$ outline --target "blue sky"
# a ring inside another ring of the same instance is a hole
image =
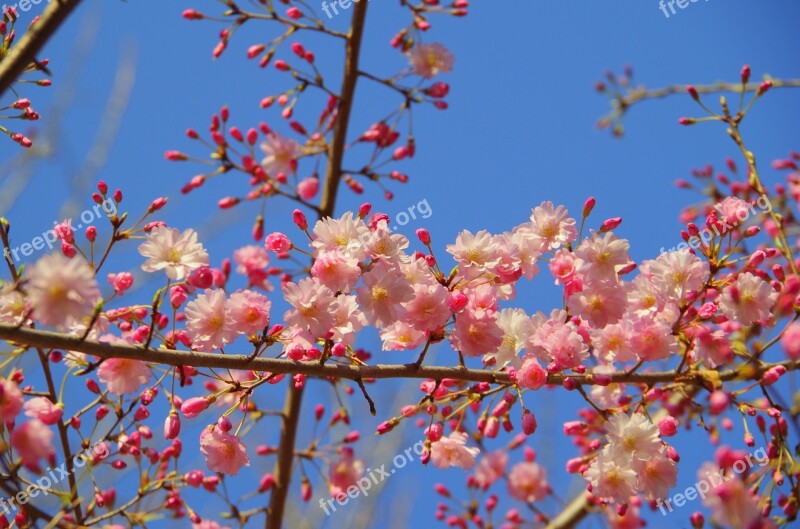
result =
[[[468,18],[437,19],[428,39],[446,44],[456,55],[455,71],[445,79],[451,84],[450,111],[427,109],[415,112],[416,158],[397,167],[411,176],[409,185],[394,185],[395,200],[387,204],[379,190],[367,188],[376,208],[394,214],[425,199],[433,211],[432,217],[409,224],[408,236],[418,227],[428,227],[440,249],[462,229],[504,231],[526,220],[532,207],[544,200],[564,204],[577,215],[586,196],[596,196],[595,222],[616,215],[625,219],[618,233],[632,240],[632,256],[639,261],[679,242],[678,210],[696,197],[673,187],[674,180],[709,162],[718,166],[736,150],[720,125],[710,124],[686,128],[677,124],[678,117],[699,114],[688,95],[643,103],[627,115],[625,139],[617,140],[594,126],[608,108],[607,100],[591,89],[607,68],[619,72],[626,63],[634,66],[636,82],[652,88],[674,83],[737,80],[742,63],[750,63],[756,79],[766,73],[783,78],[800,77],[797,25],[800,5],[792,0],[774,0],[766,4],[743,0],[701,0],[666,18],[655,0],[583,1],[473,1]],[[99,177],[125,190],[125,205],[137,213],[159,194],[172,197],[162,218],[179,227],[201,226],[201,236],[217,261],[249,240],[255,205],[219,216],[215,201],[243,182],[215,181],[187,199],[179,190],[199,167],[165,162],[163,152],[170,149],[193,151],[183,135],[187,126],[204,130],[212,113],[228,103],[236,124],[246,127],[263,120],[277,124],[276,114],[258,109],[258,101],[283,82],[272,70],[262,71],[244,57],[244,49],[275,31],[265,24],[241,33],[220,60],[210,60],[219,24],[181,20],[180,12],[187,7],[214,13],[218,4],[209,0],[166,2],[87,0],[46,48],[54,75],[54,88],[29,94],[44,118],[37,126],[47,126],[52,96],[66,77],[76,41],[97,31],[96,42],[80,65],[74,101],[64,119],[64,135],[54,158],[39,164],[25,193],[8,212],[20,242],[51,228],[70,182],[95,137],[121,57],[136,61],[135,85],[120,128]],[[792,90],[775,90],[760,102],[743,127],[744,137],[763,163],[783,156],[796,145],[800,99]],[[404,59],[388,46],[388,39],[401,25],[394,0],[370,0],[362,69],[386,75],[403,67]],[[547,394],[537,400],[542,428],[532,441],[553,475],[575,451],[561,440],[559,421],[572,418],[576,401]],[[434,479],[460,483],[459,471],[418,470],[414,466],[392,480],[386,495],[401,494],[409,484],[418,483],[412,522],[430,525],[436,498],[427,489]],[[395,107],[393,95],[362,84],[358,90],[352,130],[361,130]],[[560,295],[544,275],[521,288],[519,305],[529,311],[546,310],[560,303]],[[287,228],[290,205],[276,202],[267,211],[267,231]],[[705,454],[685,455],[680,476],[681,487],[693,483],[696,465]],[[328,71],[336,71],[337,49],[314,50]],[[356,206],[363,200],[343,188],[337,213]],[[110,265],[130,266],[136,247],[130,244]],[[1,141],[0,158],[3,162],[18,154],[14,143]],[[391,395],[398,385],[386,384],[374,389],[378,396]],[[684,525],[691,508],[669,520]],[[332,21],[333,27],[346,28],[346,13]],[[377,422],[365,417],[363,430],[370,431]],[[406,361],[398,354],[381,357],[385,361]],[[269,396],[280,407],[281,392],[271,392]],[[690,447],[688,435],[675,444]],[[380,352],[377,342],[363,344]],[[442,350],[440,362],[452,360]],[[256,465],[256,476],[268,467]],[[0,187],[10,177],[0,174]],[[78,212],[91,204],[83,199]]]

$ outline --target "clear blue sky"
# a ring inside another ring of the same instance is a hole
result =
[[[674,180],[707,163],[719,165],[736,151],[720,126],[679,127],[677,117],[698,113],[689,96],[642,104],[628,115],[626,137],[620,141],[595,128],[596,120],[607,111],[607,101],[591,89],[606,70],[633,64],[637,82],[653,87],[676,83],[736,80],[742,63],[751,63],[754,76],[799,77],[800,65],[797,26],[800,4],[793,0],[713,0],[696,2],[666,19],[655,0],[585,1],[474,1],[466,19],[437,19],[428,40],[444,42],[456,55],[455,71],[445,79],[452,85],[448,112],[427,109],[415,113],[417,157],[398,168],[411,175],[411,184],[393,187],[395,202],[386,204],[377,188],[371,190],[377,208],[393,214],[426,199],[435,213],[428,219],[409,226],[408,235],[424,224],[440,249],[462,229],[502,231],[526,220],[531,208],[545,199],[564,204],[577,214],[586,196],[597,197],[596,221],[615,215],[625,218],[619,234],[632,240],[632,256],[639,261],[679,242],[678,208],[696,198],[673,187]],[[261,71],[243,57],[245,48],[275,31],[265,24],[234,39],[226,55],[212,63],[211,54],[219,24],[183,21],[179,13],[188,6],[214,14],[219,4],[210,0],[173,2],[88,0],[51,42],[45,53],[51,59],[55,85],[63,81],[79,30],[88,35],[93,22],[99,24],[97,43],[84,61],[75,100],[65,118],[65,137],[54,160],[39,165],[25,194],[8,213],[22,241],[50,228],[72,177],[96,133],[120,57],[136,58],[137,74],[133,94],[101,177],[126,192],[125,205],[138,213],[158,194],[174,199],[163,218],[179,227],[202,225],[201,234],[215,261],[249,241],[249,228],[255,208],[218,216],[216,200],[245,182],[216,182],[186,200],[178,191],[199,167],[165,162],[163,152],[169,149],[190,150],[182,132],[189,126],[205,131],[211,114],[227,103],[237,124],[246,127],[265,119],[276,124],[275,114],[260,110],[257,102],[280,82],[274,71]],[[743,129],[746,140],[764,163],[797,148],[800,93],[775,90],[759,104]],[[400,69],[403,61],[388,45],[388,38],[400,27],[395,0],[370,0],[363,68],[385,74]],[[555,476],[575,451],[560,437],[560,421],[573,419],[575,401],[550,395],[536,401],[542,427],[531,441]],[[413,525],[431,526],[436,497],[428,489],[433,480],[461,483],[461,473],[407,468],[387,488],[387,496],[401,493],[401,488],[416,483]],[[354,127],[362,129],[395,107],[392,95],[364,86],[355,108]],[[529,311],[548,310],[561,300],[544,274],[520,290],[519,305]],[[677,491],[693,481],[698,462],[709,455],[684,453]],[[284,202],[268,212],[267,231],[286,227],[290,207]],[[47,126],[50,96],[42,89],[34,100]],[[362,201],[343,189],[338,213]],[[18,153],[13,142],[1,141],[0,158],[4,161]],[[365,342],[385,361],[407,361],[403,354],[381,356],[377,341]],[[136,248],[130,244],[111,265],[130,263]],[[687,507],[668,521],[684,527],[691,509]],[[378,395],[391,395],[397,386],[388,383],[372,390]],[[336,60],[337,52],[317,51],[318,57]],[[371,431],[377,420],[363,418],[364,431]],[[680,448],[692,446],[686,434],[675,443]],[[252,467],[259,476],[268,466],[261,460]],[[281,391],[266,395],[280,408]],[[564,493],[566,480],[557,479],[557,491]],[[344,29],[345,15],[333,22]],[[453,360],[443,350],[439,361]],[[378,419],[390,412],[382,407]]]

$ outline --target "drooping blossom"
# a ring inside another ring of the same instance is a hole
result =
[[[0,421],[5,422],[12,421],[18,415],[22,409],[24,404],[23,394],[15,382],[9,379],[0,379]]]
[[[99,380],[106,385],[109,392],[116,395],[131,394],[138,392],[139,388],[148,382],[152,373],[146,362],[136,360],[121,358],[108,358],[101,363],[97,370],[97,375]]]
[[[468,437],[466,433],[456,431],[432,444],[431,449],[431,460],[434,465],[439,468],[447,468],[453,466],[457,466],[465,470],[471,468],[475,463],[475,459],[481,450],[476,447],[467,447],[466,444]]]
[[[573,242],[577,237],[577,231],[575,219],[569,217],[569,213],[565,207],[560,205],[556,207],[552,202],[546,201],[533,209],[531,216],[531,222],[530,229],[533,236],[540,242],[541,248],[546,249],[556,249],[570,242]]]
[[[474,477],[480,487],[487,488],[499,479],[504,475],[509,458],[508,452],[501,450],[497,450],[488,453],[483,457],[475,468]]]
[[[508,479],[508,490],[510,495],[519,500],[527,503],[539,501],[545,498],[549,492],[549,486],[547,482],[547,474],[545,468],[534,462],[523,461],[518,463],[512,467]]]
[[[659,435],[659,429],[644,414],[634,413],[629,416],[624,414],[615,414],[610,417],[605,425],[608,439],[613,450],[621,450],[630,458],[644,460],[650,459],[660,452],[662,445]]]
[[[453,347],[464,355],[470,357],[480,356],[495,350],[502,344],[503,336],[503,330],[497,325],[497,315],[492,311],[477,309],[464,312],[456,318],[455,329],[450,337]]]
[[[250,466],[250,462],[246,448],[239,438],[214,426],[208,426],[202,432],[200,438],[200,450],[206,457],[206,462],[209,469],[215,472],[220,472],[232,476],[237,475],[242,466]]]
[[[209,257],[202,244],[198,242],[198,235],[192,228],[181,232],[173,228],[161,227],[156,227],[147,234],[145,242],[139,246],[139,253],[148,259],[140,267],[146,272],[155,272],[163,269],[169,279],[176,280],[181,280],[188,276],[191,271],[208,265]]]
[[[25,402],[24,407],[26,416],[38,419],[47,425],[54,425],[62,418],[63,412],[63,405],[56,405],[49,399],[45,397],[34,397]]]
[[[352,212],[346,212],[341,218],[335,219],[328,217],[320,220],[314,225],[313,232],[314,238],[311,244],[315,252],[328,251],[339,249],[343,250],[349,255],[360,261],[364,260],[366,256],[365,242],[371,237],[369,229],[361,218],[353,216]]]
[[[43,324],[58,327],[63,327],[82,320],[91,316],[96,305],[102,299],[92,267],[82,258],[70,259],[60,254],[53,254],[40,258],[27,272],[28,281],[24,287],[33,308],[33,318]]]
[[[304,278],[298,283],[287,283],[283,285],[283,295],[293,308],[285,313],[284,318],[287,324],[306,329],[316,337],[325,336],[335,323],[332,307],[335,300],[333,291],[313,278]]]
[[[414,73],[421,76],[426,79],[430,79],[440,73],[451,73],[454,60],[454,55],[441,44],[437,43],[430,44],[418,44],[411,49],[408,53],[408,58],[412,69]]]
[[[275,177],[280,173],[287,175],[294,173],[297,167],[297,160],[301,154],[301,149],[297,142],[273,132],[267,136],[266,141],[262,142],[260,146],[265,155],[261,162],[263,168],[270,176]]]
[[[39,462],[43,459],[47,460],[54,456],[54,450],[52,442],[54,437],[53,431],[41,421],[37,419],[32,419],[16,426],[11,434],[11,444],[22,459],[22,464],[30,469],[35,470],[39,468]]]
[[[343,449],[336,460],[332,460],[329,467],[329,492],[332,497],[336,498],[345,495],[349,487],[355,484],[364,472],[365,466],[363,461],[354,457],[354,452],[350,449]]]
[[[236,332],[232,326],[231,317],[227,310],[227,301],[223,290],[207,290],[195,299],[187,304],[185,311],[187,332],[195,348],[202,351],[212,351],[222,347],[236,338]]]
[[[241,334],[250,335],[260,332],[269,325],[269,315],[271,303],[266,296],[250,290],[238,291],[232,294],[225,305],[226,317],[232,330]]]
[[[777,299],[778,294],[768,283],[756,275],[747,272],[741,275],[730,285],[724,289],[719,304],[720,310],[729,318],[737,321],[744,325],[751,325],[758,322],[766,322],[770,317],[770,312]]]

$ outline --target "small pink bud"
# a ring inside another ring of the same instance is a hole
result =
[[[416,233],[421,243],[427,246],[431,244],[431,238],[430,234],[428,230],[423,228],[421,228],[416,231]]]
[[[459,291],[454,291],[449,294],[446,301],[449,310],[454,313],[457,313],[464,309],[468,302],[468,298],[463,292]]]
[[[600,228],[600,233],[605,233],[613,230],[619,226],[622,222],[622,217],[616,217],[614,218],[609,218],[603,222]]]
[[[209,403],[206,398],[198,397],[192,397],[183,402],[180,409],[186,418],[194,418],[204,411],[209,407]]]
[[[293,220],[296,225],[303,231],[307,230],[308,226],[306,215],[299,209],[295,209],[293,212]]]
[[[229,418],[225,414],[219,418],[217,422],[217,426],[224,432],[230,432],[233,426]]]
[[[177,413],[171,412],[168,416],[165,421],[164,430],[164,435],[166,439],[171,440],[177,438],[180,432],[181,426],[180,418]]]
[[[193,287],[200,289],[206,289],[212,287],[214,280],[214,274],[210,267],[205,266],[193,271],[187,281]]]
[[[715,415],[722,413],[727,407],[729,403],[729,398],[726,392],[720,390],[716,390],[711,394],[709,398],[710,408],[711,413]]]
[[[660,421],[658,425],[659,430],[662,437],[669,437],[674,436],[677,432],[677,428],[679,424],[677,420],[671,416],[667,416]]]
[[[537,428],[537,421],[534,414],[527,409],[523,410],[522,423],[522,429],[525,434],[530,435],[534,434]]]
[[[274,232],[266,237],[265,242],[265,246],[267,249],[276,253],[286,253],[293,247],[291,242],[287,236],[279,232]]]

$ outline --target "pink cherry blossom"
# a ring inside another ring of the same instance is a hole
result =
[[[519,500],[527,503],[539,501],[545,498],[549,492],[546,469],[534,462],[523,461],[518,463],[512,467],[508,477],[508,491],[511,496]]]
[[[457,466],[465,470],[471,468],[475,463],[475,459],[480,451],[477,447],[467,447],[466,444],[468,437],[466,433],[456,431],[432,444],[431,449],[431,461],[435,467],[446,468],[453,466]]]
[[[426,79],[430,79],[440,73],[451,73],[454,60],[454,55],[441,44],[437,43],[429,44],[418,44],[408,52],[408,58],[412,69],[414,73],[421,76]]]
[[[7,379],[0,379],[0,419],[3,423],[11,421],[19,414],[23,407],[24,401],[22,393],[14,381]]]
[[[357,259],[349,255],[340,249],[329,251],[322,251],[318,253],[311,269],[311,274],[322,284],[334,291],[339,291],[348,292],[354,287],[362,272]]]
[[[450,338],[452,345],[464,355],[470,357],[480,356],[499,348],[503,340],[503,331],[497,323],[497,316],[495,312],[481,309],[477,309],[461,313],[456,319],[455,329]]]
[[[112,358],[103,361],[97,369],[97,375],[99,380],[106,385],[109,392],[113,394],[119,395],[136,393],[142,385],[148,383],[152,373],[146,362],[135,360],[119,358]]]
[[[777,299],[778,294],[766,281],[746,271],[746,273],[742,274],[730,285],[724,289],[719,305],[722,312],[728,317],[745,325],[751,325],[758,322],[766,322],[770,316],[770,310]]]
[[[148,259],[140,267],[146,272],[155,272],[163,269],[169,279],[176,280],[184,279],[192,271],[208,265],[209,260],[208,255],[202,244],[198,242],[198,235],[192,228],[181,232],[175,229],[163,227],[156,227],[147,234],[145,242],[139,246],[139,253]]]
[[[508,465],[509,457],[508,453],[502,450],[498,450],[488,453],[482,458],[476,467],[474,475],[477,482],[481,487],[487,488],[503,476],[506,470],[506,466]]]
[[[234,340],[237,334],[232,325],[231,316],[227,309],[227,302],[224,291],[218,290],[207,290],[195,299],[187,304],[185,312],[187,322],[186,327],[188,334],[192,341],[194,347],[199,350],[210,351],[220,348]],[[242,306],[238,303],[237,308]]]
[[[26,416],[38,419],[47,425],[53,425],[62,419],[63,411],[63,405],[57,405],[45,397],[34,397],[25,402],[24,407]]]
[[[562,206],[555,207],[552,202],[546,201],[533,209],[531,216],[531,222],[530,229],[533,236],[539,243],[542,249],[557,249],[563,245],[574,241],[577,237],[577,231],[575,219],[569,217],[567,209]]]
[[[226,315],[226,319],[229,323],[231,330],[244,335],[250,335],[258,333],[264,330],[269,324],[269,313],[271,306],[271,302],[263,295],[253,291],[248,290],[233,292],[225,305]]]
[[[242,466],[250,466],[250,461],[245,446],[237,436],[224,432],[219,427],[209,426],[204,429],[200,437],[200,449],[205,456],[207,465],[210,470],[233,476],[238,474]]]
[[[56,327],[63,327],[80,321],[91,316],[96,305],[101,299],[99,288],[92,268],[81,258],[70,259],[59,254],[52,254],[42,258],[27,271],[28,279],[25,289],[33,308],[33,318],[44,324]]]
[[[420,346],[425,340],[425,333],[407,323],[398,321],[382,329],[380,336],[383,343],[382,350],[405,350],[414,349]]]
[[[40,460],[52,458],[55,452],[52,443],[54,436],[53,431],[41,421],[37,419],[32,419],[16,426],[11,434],[11,443],[19,456],[21,457],[23,465],[31,469],[38,469]]]
[[[314,238],[311,244],[316,253],[339,249],[343,250],[349,255],[360,261],[364,260],[366,256],[365,242],[371,237],[369,229],[360,218],[353,216],[352,212],[346,212],[340,219],[324,218],[316,223],[313,229]]]
[[[348,448],[342,450],[337,459],[331,461],[328,474],[329,482],[329,492],[332,497],[336,498],[347,494],[347,489],[356,483],[360,477],[364,474],[365,466],[363,461],[355,458],[352,450]]]
[[[297,142],[273,132],[267,136],[267,139],[260,146],[265,155],[261,162],[262,167],[270,176],[275,177],[280,173],[287,175],[294,173],[297,165],[297,160],[301,154],[301,149]]]
[[[405,310],[403,303],[410,301],[413,297],[413,290],[400,270],[380,260],[367,272],[363,276],[363,286],[357,288],[357,299],[368,320],[376,326],[381,328],[405,317]]]
[[[304,278],[298,283],[288,283],[283,286],[283,293],[285,298],[293,308],[287,311],[284,316],[286,323],[309,331],[313,335],[318,337],[326,335],[335,322],[332,310],[334,300],[334,292],[326,286],[311,278]]]

